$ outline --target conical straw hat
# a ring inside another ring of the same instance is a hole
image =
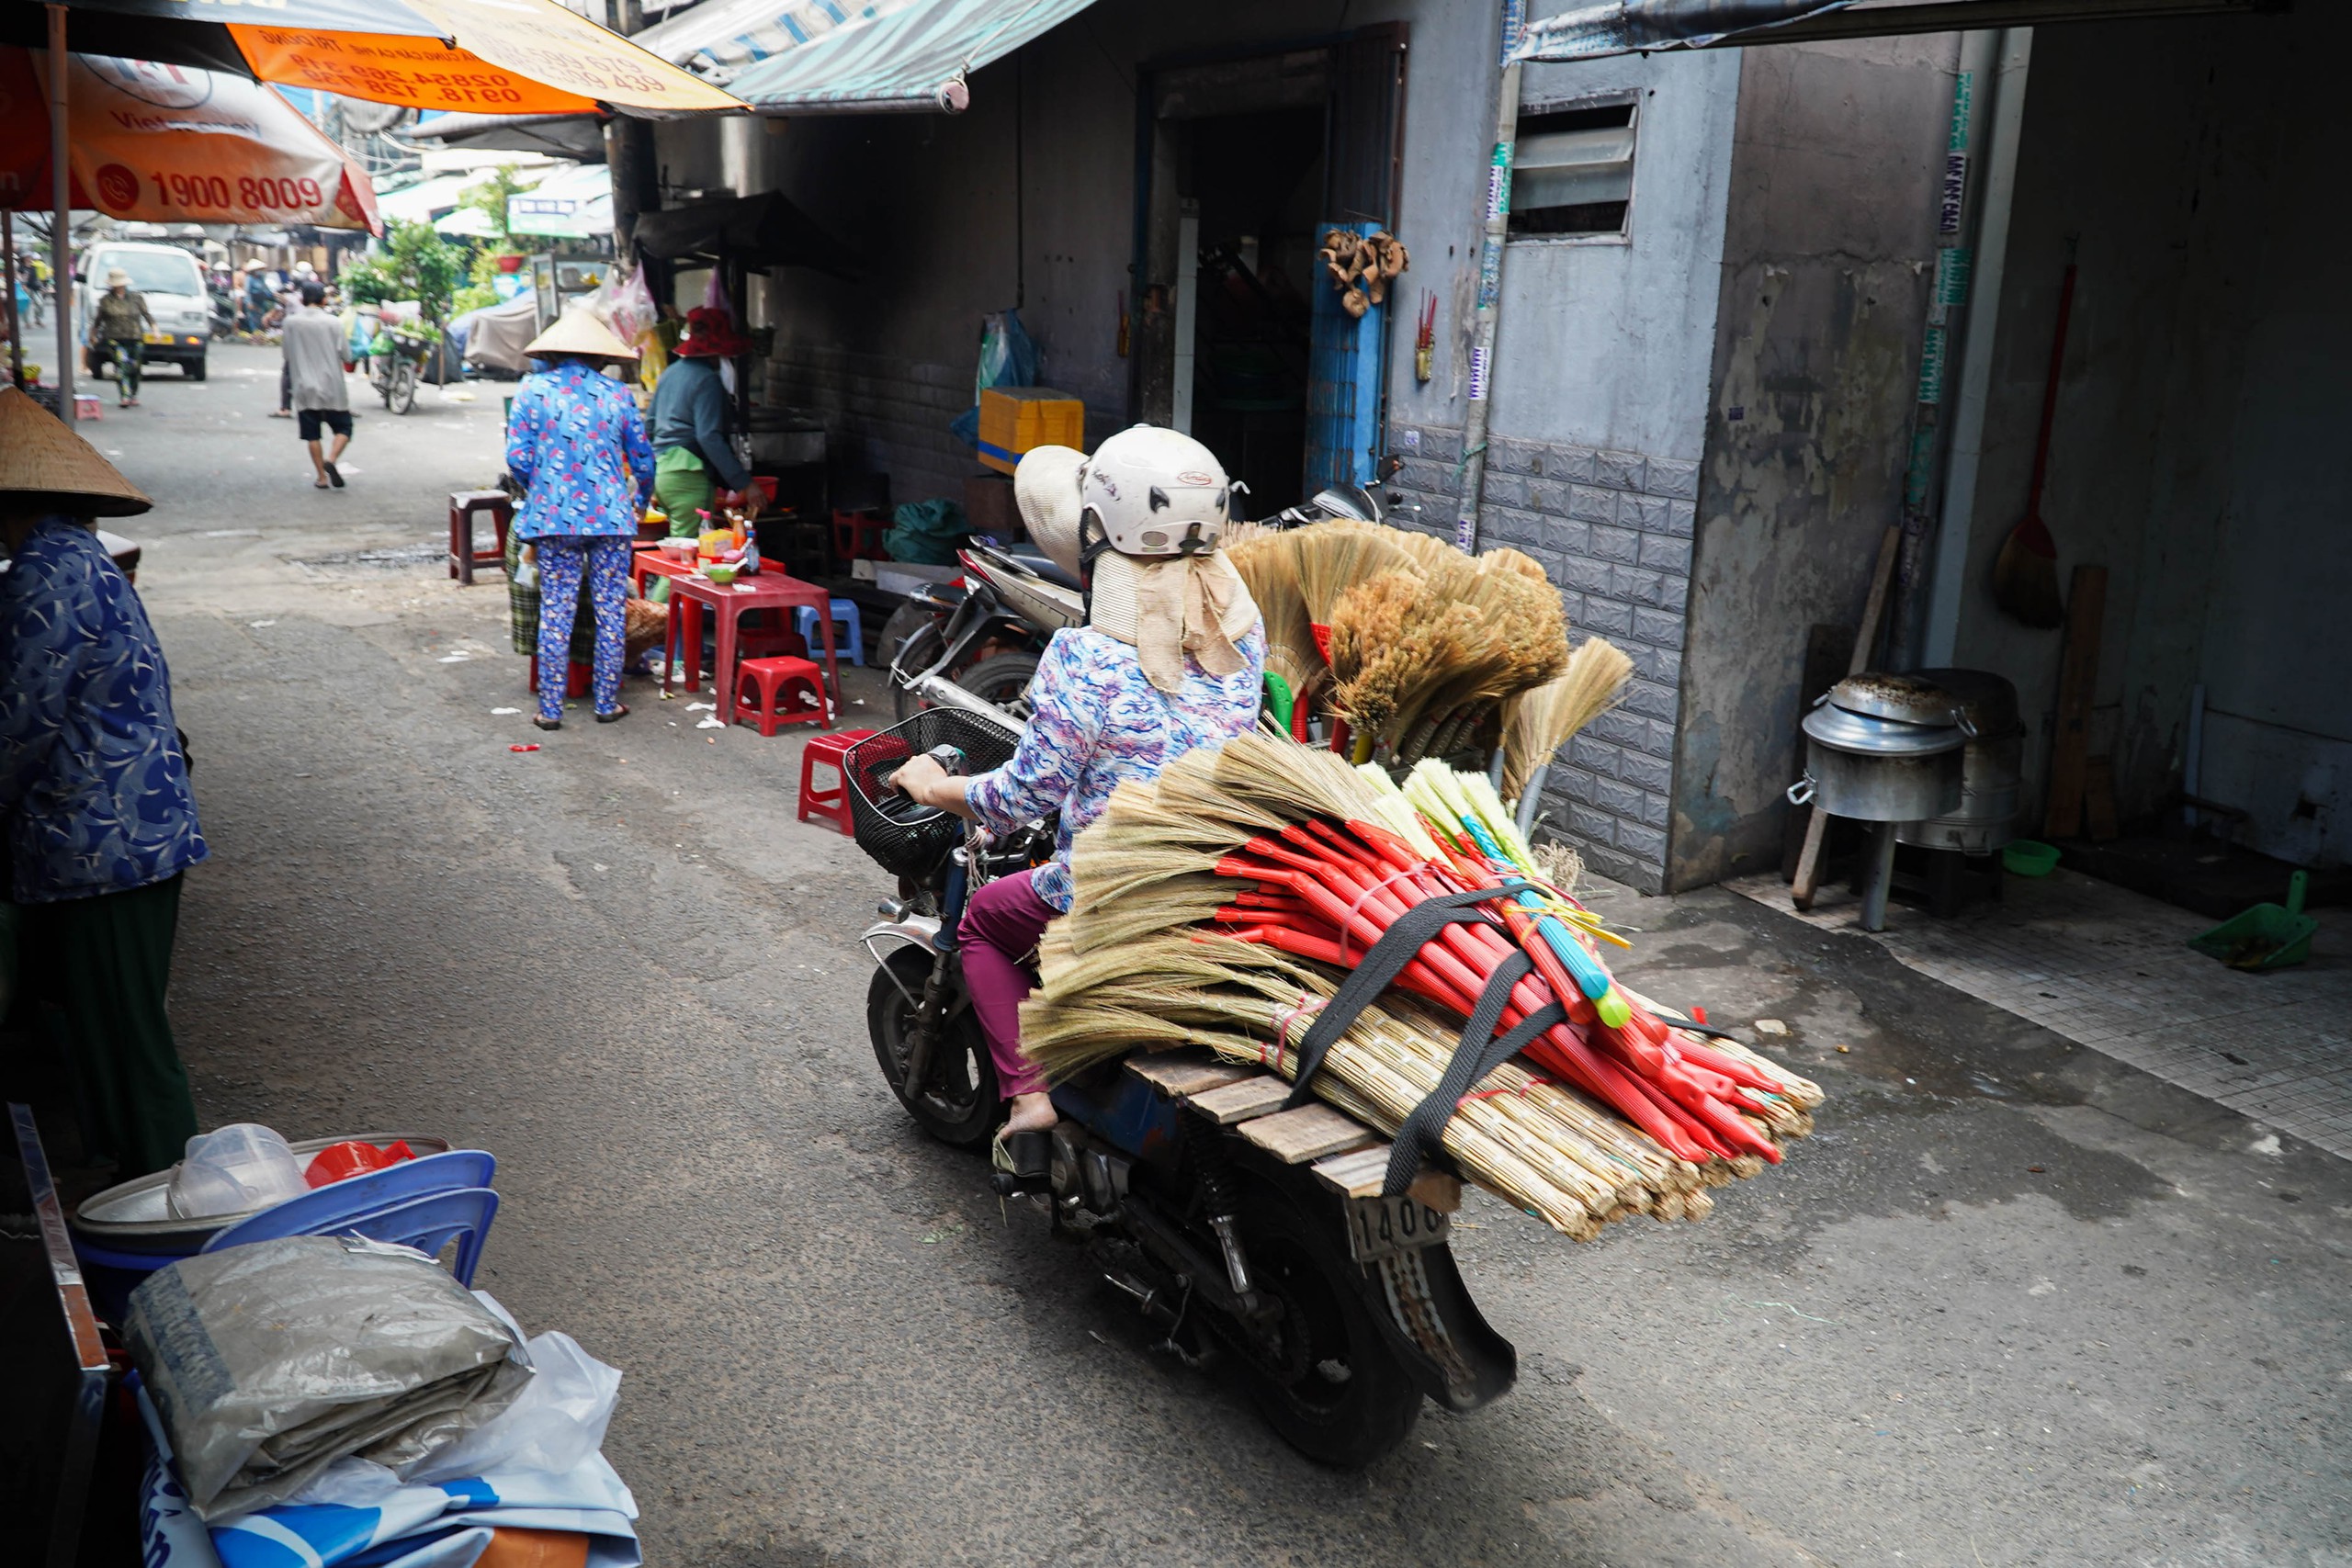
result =
[[[89,444],[25,393],[13,387],[0,387],[0,511],[32,511],[77,516],[128,516],[146,513],[153,504],[150,498],[130,483]]]
[[[623,342],[605,324],[584,308],[568,309],[558,321],[524,347],[525,355],[535,357],[570,355],[633,361],[639,357],[638,350]]]

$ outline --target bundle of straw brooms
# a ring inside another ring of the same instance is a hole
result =
[[[1613,981],[1592,948],[1600,922],[1538,876],[1486,780],[1423,762],[1402,791],[1385,773],[1284,739],[1250,736],[1182,756],[1150,784],[1125,784],[1074,844],[1072,914],[1050,927],[1041,951],[1041,985],[1022,1010],[1023,1049],[1056,1079],[1135,1049],[1195,1044],[1296,1080],[1300,1041],[1351,968],[1406,909],[1428,898],[1460,893],[1493,919],[1441,929],[1340,1036],[1308,1082],[1315,1095],[1392,1138],[1446,1075],[1475,998],[1511,953],[1526,953],[1532,971],[1511,985],[1497,1030],[1529,1021],[1521,1054],[1487,1072],[1446,1114],[1438,1144],[1463,1173],[1571,1236],[1591,1238],[1605,1223],[1635,1214],[1697,1219],[1713,1207],[1705,1190],[1777,1162],[1782,1144],[1809,1133],[1817,1088],[1728,1041],[1704,1038]]]
[[[1318,709],[1329,720],[1332,749],[1357,761],[1379,760],[1402,765],[1476,748],[1501,747],[1506,793],[1515,797],[1568,738],[1613,703],[1632,672],[1631,660],[1606,641],[1591,637],[1571,653],[1560,597],[1535,559],[1508,547],[1468,557],[1432,535],[1343,519],[1282,532],[1262,531],[1228,544],[1228,555],[1249,583],[1265,618],[1269,670],[1285,704],[1289,732],[1303,741]]]

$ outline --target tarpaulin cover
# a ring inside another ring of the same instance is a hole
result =
[[[270,0],[266,5],[224,6],[214,0],[63,0],[69,9],[69,47],[87,52],[101,35],[116,40],[101,47],[231,70],[238,62],[262,80],[372,101],[421,107],[515,113],[592,110],[601,102],[662,116],[740,107],[729,96],[553,0]],[[43,7],[18,3],[0,28],[0,40],[28,45]],[[267,20],[260,26],[237,19],[248,16]]]
[[[1009,54],[1086,8],[1091,0],[919,0],[890,9],[883,0],[876,15],[841,25],[809,41],[775,51],[740,70],[729,83],[735,96],[761,111],[922,109],[961,110],[967,101],[967,73]],[[683,27],[698,14],[690,12],[672,25]]]
[[[780,193],[770,192],[756,196],[640,214],[632,236],[640,252],[662,260],[729,259],[753,268],[801,265],[845,277],[854,276],[855,263],[847,249]]]
[[[1851,0],[1602,0],[1580,5],[1530,23],[1507,57],[1521,62],[1561,62],[1634,52],[1709,46],[1736,34],[1844,8]]]
[[[102,56],[68,55],[71,205],[125,220],[236,224],[306,223],[329,229],[381,231],[368,175],[273,90],[243,76]],[[46,54],[0,45],[0,204],[18,210],[48,209],[51,188]]]

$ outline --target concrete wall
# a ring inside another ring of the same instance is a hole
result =
[[[974,74],[969,110],[959,116],[818,117],[790,120],[740,171],[757,188],[778,188],[865,255],[866,269],[854,284],[791,271],[774,279],[774,400],[823,412],[866,467],[890,474],[896,501],[956,494],[978,464],[944,428],[968,404],[983,315],[1016,304],[1043,355],[1042,380],[1084,398],[1091,442],[1125,420],[1127,364],[1117,353],[1117,300],[1138,297],[1132,263],[1136,65],[1182,51],[1283,42],[1331,30],[1336,13],[1321,5],[1219,0],[1182,7],[1104,0],[1023,51]],[[1476,229],[1465,214],[1479,197],[1492,113],[1493,19],[1476,0],[1386,0],[1348,8],[1345,27],[1404,18],[1412,26],[1400,231],[1416,256],[1409,294],[1431,255]],[[661,127],[661,145],[673,184],[721,183],[720,127],[689,122]],[[1020,136],[1020,223],[1015,222],[1016,115]],[[1409,341],[1399,355],[1409,380]]]
[[[1696,412],[1706,423],[1672,800],[1670,884],[1683,888],[1779,863],[1788,787],[1799,774],[1804,661],[1811,626],[1858,623],[1883,529],[1898,520],[1934,244],[1938,179],[1950,117],[1958,39],[1942,35],[1744,51],[1721,261],[1709,280],[1721,295],[1713,337],[1712,393]]]
[[[1547,784],[1547,819],[1598,872],[1652,891],[1665,885],[1670,785],[1699,460],[1703,442],[1740,56],[1725,51],[1528,67],[1521,102],[1531,110],[1629,90],[1640,94],[1634,197],[1623,240],[1521,239],[1508,245],[1480,536],[1535,554],[1561,587],[1575,634],[1606,636],[1635,659],[1637,677],[1625,703],[1578,736]],[[1490,123],[1466,126],[1460,164],[1475,177],[1452,188],[1454,243],[1442,262],[1425,242],[1409,281],[1442,291],[1436,373],[1426,387],[1411,381],[1409,354],[1392,356],[1392,446],[1409,459],[1397,482],[1430,527],[1452,532],[1484,194],[1479,151],[1492,143]]]
[[[2060,546],[2062,573],[2085,561],[2109,569],[2092,750],[2114,755],[2123,814],[2145,818],[2177,788],[2192,687],[2205,682],[2211,712],[2201,794],[2253,812],[2251,843],[2294,861],[2340,864],[2352,833],[2352,696],[2340,674],[2352,661],[2352,515],[2340,478],[2352,327],[2328,164],[2335,118],[2324,63],[2352,44],[2352,21],[2340,7],[2302,7],[2290,16],[2041,30],[2036,38],[1978,513],[1973,519],[1958,646],[1959,661],[2005,673],[2018,683],[2030,730],[2027,800],[2041,796],[2062,634],[2023,629],[1991,604],[1992,558],[2023,506],[2060,277],[2071,249],[2080,272],[2043,512]]]

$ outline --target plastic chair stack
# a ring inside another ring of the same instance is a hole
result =
[[[201,1249],[207,1253],[246,1243],[305,1235],[342,1235],[355,1234],[373,1240],[413,1247],[435,1258],[455,1243],[452,1274],[469,1288],[499,1201],[491,1184],[495,1173],[495,1157],[481,1150],[450,1150],[335,1182],[266,1209],[215,1234]]]

